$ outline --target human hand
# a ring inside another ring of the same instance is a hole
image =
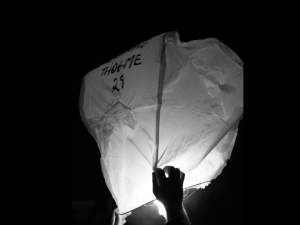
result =
[[[131,216],[131,212],[129,212],[123,215],[119,215],[119,210],[117,207],[113,212],[113,213],[110,225],[122,225],[126,223],[126,216],[127,218],[130,214]]]
[[[153,183],[153,192],[157,199],[158,200],[164,205],[167,211],[171,208],[174,209],[181,209],[182,207],[183,195],[183,184],[185,176],[186,175],[177,168],[170,166],[164,168],[164,170],[163,170],[159,168],[154,172],[152,173]],[[166,177],[165,172],[170,176]]]

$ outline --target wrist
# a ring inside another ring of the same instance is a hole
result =
[[[176,218],[181,218],[185,225],[186,223],[186,225],[190,224],[188,217],[183,205],[181,204],[182,205],[168,207],[164,207],[166,208],[167,217],[167,221],[169,221]]]
[[[169,220],[173,218],[180,217],[184,217],[185,215],[183,207],[183,205],[179,205],[177,206],[169,206],[165,207],[166,209],[166,211],[168,219]]]

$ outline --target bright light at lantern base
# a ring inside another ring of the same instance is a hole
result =
[[[160,201],[156,200],[153,202],[156,206],[157,204],[159,214],[163,216],[167,219],[166,211],[164,206]]]
[[[160,201],[156,200],[153,202],[156,206],[157,204],[159,214],[165,217],[166,220],[167,218],[166,211],[164,206]],[[165,175],[168,179],[169,175],[166,173],[165,174]]]

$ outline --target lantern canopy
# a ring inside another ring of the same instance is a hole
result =
[[[83,79],[81,93],[80,109],[83,121],[97,142],[101,155],[101,167],[107,185],[118,207],[121,214],[125,213],[156,199],[152,191],[152,172],[157,168],[172,166],[179,168],[185,175],[184,189],[201,187],[202,183],[213,180],[220,174],[231,154],[237,135],[239,121],[243,114],[243,62],[229,47],[214,38],[192,41],[186,43],[180,42],[178,32],[170,32],[159,35],[140,44],[88,73]]]

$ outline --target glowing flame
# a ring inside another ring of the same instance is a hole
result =
[[[166,211],[164,206],[160,201],[156,200],[153,202],[156,206],[157,204],[159,214],[163,216],[167,219]]]

